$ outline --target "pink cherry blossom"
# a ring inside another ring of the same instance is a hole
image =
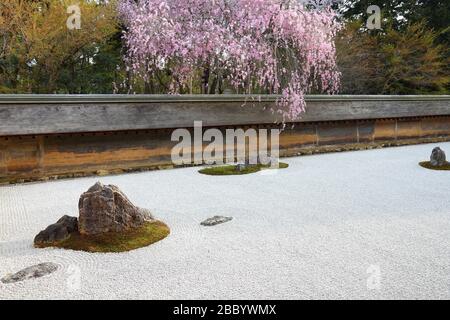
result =
[[[185,86],[189,86],[193,77],[201,78],[201,70],[219,71],[239,93],[271,93],[280,95],[276,105],[278,111],[286,121],[298,118],[305,109],[304,95],[311,92],[324,92],[332,94],[338,92],[340,75],[337,69],[334,38],[341,25],[336,21],[336,13],[330,8],[322,8],[318,10],[308,10],[303,6],[302,1],[290,0],[120,0],[119,10],[126,27],[124,34],[127,49],[126,60],[130,70],[135,76],[148,80],[156,71],[169,69],[173,80],[170,86],[171,93],[177,93]]]

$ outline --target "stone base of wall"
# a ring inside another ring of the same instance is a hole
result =
[[[171,149],[177,142],[171,142],[172,129],[154,129],[148,130],[64,134],[13,136],[0,136],[0,183],[19,183],[33,181],[44,181],[52,179],[79,177],[93,175],[117,174],[127,172],[170,168],[174,167],[171,161]],[[413,144],[450,141],[450,115],[412,118],[298,123],[292,128],[286,128],[280,135],[280,156],[284,157],[329,152],[338,152],[354,150],[361,150]],[[274,125],[253,125],[240,128],[271,129]],[[224,131],[229,127],[221,127],[220,130]]]

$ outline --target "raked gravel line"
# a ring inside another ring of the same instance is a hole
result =
[[[61,266],[57,272],[42,278],[8,285],[0,283],[0,298],[75,299],[296,299],[307,298],[418,299],[425,298],[450,299],[450,171],[429,171],[418,166],[419,160],[426,160],[436,144],[321,155],[285,159],[290,169],[241,176],[215,177],[197,174],[198,168],[191,168],[149,172],[98,178],[87,178],[21,185],[0,187],[0,277],[41,262],[55,262]],[[122,254],[92,254],[54,249],[34,249],[31,242],[36,233],[65,214],[77,215],[78,196],[98,180],[118,185],[136,205],[148,208],[171,227],[172,233],[168,238],[149,247]],[[233,221],[213,227],[203,227],[198,223],[214,215],[234,216]],[[440,143],[441,147],[450,155],[450,143]],[[377,267],[380,271],[379,286],[375,280]]]

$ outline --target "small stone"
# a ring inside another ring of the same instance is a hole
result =
[[[232,220],[234,218],[230,217],[218,216],[214,216],[214,217],[206,219],[205,221],[201,222],[201,225],[206,226],[213,226],[227,222]]]
[[[1,282],[7,284],[14,283],[26,280],[31,279],[39,278],[50,274],[54,272],[58,269],[58,265],[54,263],[46,262],[48,263],[43,263],[26,268],[14,274],[5,276],[1,280]]]
[[[37,245],[59,241],[62,241],[68,239],[72,233],[78,232],[78,220],[76,217],[72,217],[65,215],[56,222],[56,223],[49,226],[44,230],[42,231],[35,237],[34,242]]]
[[[445,152],[438,147],[437,147],[433,149],[430,159],[430,164],[433,166],[444,166],[446,163],[446,157]]]

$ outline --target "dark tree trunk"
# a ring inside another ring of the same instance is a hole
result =
[[[218,92],[219,94],[223,94],[224,92],[223,82],[224,78],[222,74],[221,73],[218,77]]]
[[[204,94],[208,94],[209,85],[210,69],[209,67],[205,67],[204,72],[202,79],[202,93]]]
[[[151,83],[149,81],[145,81],[144,86],[144,93],[147,94],[151,94],[153,93]]]
[[[216,89],[218,84],[218,79],[219,79],[218,75],[214,74],[213,79],[213,81],[210,88],[209,93],[210,94],[214,94],[216,93]]]

